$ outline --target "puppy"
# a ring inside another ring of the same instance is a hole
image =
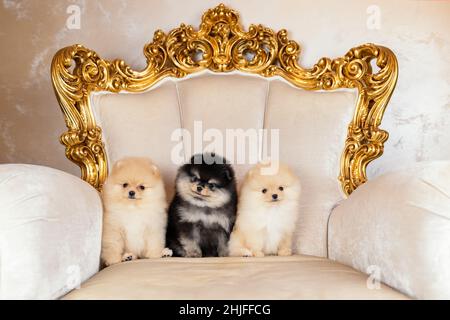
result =
[[[126,158],[119,161],[114,165],[110,174],[106,180],[102,192],[102,197],[104,208],[102,247],[101,259],[106,266],[139,258],[158,258],[171,255],[171,251],[165,248],[165,236],[167,221],[167,207],[164,187],[159,170],[148,158]]]
[[[240,191],[237,218],[235,226],[230,238],[229,247],[230,256],[250,256],[261,257],[265,255],[274,255],[287,256],[292,254],[292,239],[299,211],[299,201],[301,190],[300,181],[286,165],[278,164],[278,173],[267,175],[261,169],[268,169],[270,164],[258,164],[248,172]]]
[[[189,257],[227,256],[227,251],[229,236],[235,221],[237,205],[237,195],[234,171],[225,159],[212,153],[194,155],[189,163],[184,165],[179,169],[176,180],[176,192],[169,209],[169,219],[166,240],[168,247],[173,250],[174,256]]]

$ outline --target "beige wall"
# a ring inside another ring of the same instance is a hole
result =
[[[432,159],[450,159],[450,32],[450,1],[358,1],[302,1],[286,0],[282,1],[230,0],[225,3],[240,12],[243,24],[261,23],[277,30],[287,28],[291,38],[297,40],[303,47],[301,62],[304,66],[310,66],[322,56],[336,57],[344,54],[350,48],[368,41],[391,47],[399,58],[400,74],[397,89],[382,124],[391,134],[384,156],[368,169],[371,176],[391,168],[416,161]],[[138,0],[129,1],[109,0],[96,1],[42,0],[3,0],[0,9],[1,72],[0,81],[0,163],[19,162],[47,165],[79,175],[77,167],[65,159],[63,146],[59,144],[58,137],[66,129],[52,90],[49,72],[50,62],[57,49],[75,43],[80,43],[98,52],[101,57],[109,59],[119,57],[125,59],[132,67],[142,68],[145,61],[142,52],[143,45],[152,39],[154,30],[160,28],[167,31],[183,22],[198,26],[201,15],[205,10],[216,5],[219,1],[160,1]],[[81,7],[81,29],[71,31],[66,27],[67,7],[74,3]],[[380,11],[380,29],[369,28],[366,21],[372,16],[366,12],[371,4],[377,5]]]

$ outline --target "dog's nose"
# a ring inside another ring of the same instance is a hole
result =
[[[273,200],[277,200],[278,196],[278,194],[272,194],[272,198]]]
[[[197,191],[200,192],[202,191],[203,187],[201,186],[197,186]]]
[[[129,197],[134,197],[135,195],[135,191],[129,191]]]

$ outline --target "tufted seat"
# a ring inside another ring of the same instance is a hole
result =
[[[408,299],[404,295],[383,284],[372,283],[373,279],[353,269],[327,259],[302,255],[287,257],[243,258],[175,258],[152,260],[141,260],[115,265],[101,271],[85,283],[80,290],[74,290],[63,299],[216,299],[294,299]]]

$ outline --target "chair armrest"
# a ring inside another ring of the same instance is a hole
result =
[[[0,299],[55,299],[63,295],[97,272],[99,268],[101,244],[102,212],[101,201],[97,191],[81,179],[58,170],[40,166],[28,165],[9,164],[0,166]]]
[[[378,270],[381,281],[412,297],[422,299],[450,299],[450,162],[429,162],[419,164],[407,170],[383,175],[361,186],[337,207],[333,211],[330,218],[328,243],[330,259],[349,265],[363,272],[368,273]]]

